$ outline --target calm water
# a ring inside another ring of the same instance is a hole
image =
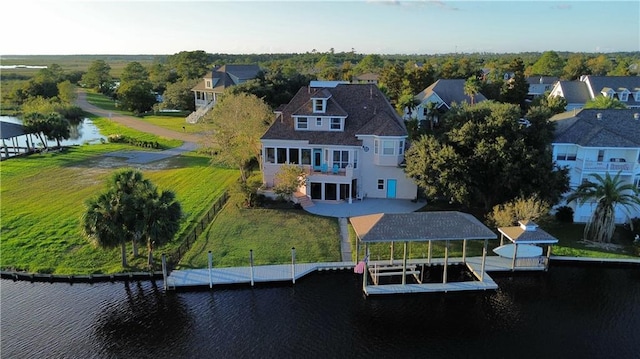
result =
[[[381,298],[364,298],[361,293],[360,278],[351,272],[317,273],[299,280],[295,286],[218,289],[213,291],[185,292],[163,292],[160,282],[81,284],[57,284],[1,281],[1,358],[413,358],[638,358],[640,350],[640,268],[614,268],[553,266],[549,272],[510,276],[493,276],[501,289],[485,293],[460,293],[409,295]]]
[[[93,123],[90,119],[86,118],[78,123],[72,123],[70,126],[70,138],[61,142],[62,146],[81,145],[87,143],[99,143],[101,139],[106,139],[106,137],[101,135],[98,128]],[[5,116],[0,116],[0,121],[22,124],[21,120],[15,117]],[[26,146],[26,141],[25,136],[19,136],[18,140],[19,146]],[[57,144],[55,140],[46,142],[51,146],[56,146]],[[37,145],[39,141],[36,136],[31,136]],[[7,140],[8,145],[11,142]]]

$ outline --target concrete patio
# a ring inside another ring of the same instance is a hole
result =
[[[341,218],[365,215],[377,213],[408,213],[416,211],[426,205],[426,201],[411,202],[413,201],[402,199],[382,199],[366,198],[363,200],[353,200],[351,204],[347,201],[313,201],[311,205],[303,205],[303,208],[310,213],[324,216]]]

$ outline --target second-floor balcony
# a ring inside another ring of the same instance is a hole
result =
[[[624,174],[632,174],[640,171],[640,164],[633,162],[628,162],[623,158],[612,158],[607,161],[591,161],[577,158],[575,167],[578,171],[589,172],[606,172],[615,173],[620,172]]]
[[[349,181],[357,175],[359,169],[354,169],[350,164],[344,168],[340,168],[339,166],[330,166],[322,166],[319,168],[315,168],[312,166],[305,166],[305,170],[307,175],[307,179],[312,180],[316,180],[329,179],[326,177],[333,177],[334,180],[343,181]]]

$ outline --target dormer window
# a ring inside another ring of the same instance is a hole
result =
[[[304,117],[297,117],[296,120],[296,130],[307,130],[308,128],[308,118]]]
[[[628,96],[630,92],[626,88],[620,90],[622,91],[618,92],[618,97],[620,101],[627,102],[628,100]]]
[[[208,88],[212,88],[211,84],[211,80],[206,80],[205,83],[205,87]]]
[[[314,99],[313,100],[313,112],[316,113],[322,113],[326,112],[326,99],[316,98]]]
[[[635,101],[640,101],[640,91],[637,91],[634,95]]]

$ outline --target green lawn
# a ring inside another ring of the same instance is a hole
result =
[[[163,115],[150,115],[148,116],[144,116],[141,120],[152,124],[161,127],[175,131],[179,132],[196,133],[203,131],[199,124],[195,124],[187,123],[184,117],[171,116]]]
[[[2,161],[2,184],[0,190],[1,200],[0,215],[2,219],[0,268],[33,272],[67,274],[109,273],[140,270],[145,267],[144,247],[138,258],[129,257],[131,268],[121,268],[119,250],[106,250],[94,248],[82,235],[80,225],[85,201],[104,190],[106,178],[116,169],[100,166],[99,156],[106,152],[135,148],[117,144],[97,144],[70,148],[62,153],[55,152]],[[159,189],[170,189],[175,191],[185,213],[185,217],[178,236],[184,232],[192,221],[197,221],[215,200],[237,179],[238,173],[234,170],[209,166],[209,157],[191,155],[168,159],[165,168],[141,170]],[[158,248],[158,252],[170,250],[179,244],[175,241],[163,247]]]
[[[310,214],[302,210],[290,209],[249,209],[241,208],[238,198],[232,195],[224,210],[220,212],[210,227],[191,248],[180,264],[180,268],[206,268],[208,264],[208,251],[212,251],[214,266],[218,267],[241,266],[249,266],[249,250],[253,251],[255,265],[291,263],[291,248],[295,246],[297,262],[313,262],[340,261],[340,239],[338,222],[336,218],[323,217]]]

